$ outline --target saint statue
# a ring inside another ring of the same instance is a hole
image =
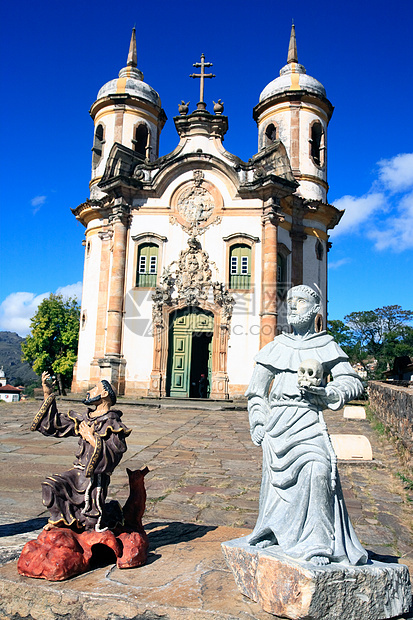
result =
[[[79,440],[73,467],[64,473],[51,475],[42,484],[42,499],[51,516],[45,530],[55,527],[68,527],[78,531],[87,530],[104,531],[107,516],[105,502],[111,475],[126,450],[126,437],[132,432],[121,421],[122,412],[110,408],[116,404],[115,392],[108,381],[103,380],[88,392],[84,404],[91,407],[79,413],[71,410],[67,414],[58,412],[49,374],[44,372],[42,376],[42,383],[45,400],[34,419],[31,430],[40,432],[44,435],[61,438],[77,436]]]
[[[327,332],[315,332],[315,321],[320,309],[320,297],[311,287],[300,285],[289,290],[287,298],[287,319],[293,330],[292,334],[282,333],[260,351],[255,358],[256,364],[247,392],[250,426],[252,442],[263,449],[262,481],[257,524],[246,542],[261,547],[278,546],[287,556],[325,566],[332,562],[344,562],[353,565],[366,564],[368,555],[359,542],[348,516],[336,467],[336,458],[322,414],[323,409],[339,410],[348,400],[359,397],[363,390],[361,380],[349,364],[347,356]]]

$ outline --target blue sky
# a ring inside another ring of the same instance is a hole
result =
[[[40,300],[50,292],[77,293],[82,279],[84,230],[69,211],[87,198],[90,177],[93,124],[88,112],[100,87],[125,67],[132,25],[137,24],[138,65],[147,82],[159,92],[168,120],[161,137],[160,155],[172,151],[178,141],[172,118],[181,99],[190,100],[192,111],[198,98],[198,82],[188,77],[203,52],[217,77],[206,82],[206,100],[211,111],[213,100],[222,99],[230,121],[224,147],[246,160],[257,151],[257,130],[251,114],[263,88],[276,77],[286,61],[291,20],[295,20],[299,60],[310,74],[322,82],[335,109],[328,133],[328,161],[329,201],[348,211],[332,236],[333,246],[329,256],[329,318],[342,318],[347,313],[395,303],[413,309],[413,133],[411,104],[413,94],[411,30],[413,5],[410,1],[371,1],[278,3],[262,0],[254,3],[229,0],[217,4],[188,1],[151,3],[122,0],[115,4],[106,0],[60,3],[44,0],[39,3],[17,1],[3,5],[1,43],[3,96],[0,101],[3,141],[1,164],[1,249],[0,328],[24,334]]]

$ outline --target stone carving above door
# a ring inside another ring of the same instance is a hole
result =
[[[178,213],[190,224],[201,224],[206,222],[211,216],[215,206],[215,203],[212,195],[206,188],[202,186],[204,175],[202,171],[198,170],[194,172],[194,178],[192,184],[183,191],[178,198],[177,207]]]
[[[180,224],[185,231],[191,234],[197,234],[199,230],[208,228],[211,224],[216,223],[220,218],[214,215],[214,211],[218,208],[222,207],[222,197],[215,186],[205,179],[204,173],[200,170],[195,170],[193,173],[193,180],[187,182],[176,191],[171,200],[171,205],[174,215],[171,216],[171,222]]]
[[[157,326],[163,326],[163,306],[175,306],[183,302],[189,306],[195,306],[208,301],[219,306],[222,320],[226,325],[230,321],[234,304],[234,300],[223,284],[217,281],[212,283],[212,267],[216,268],[215,263],[210,261],[208,253],[203,250],[200,242],[194,235],[188,238],[188,247],[180,252],[179,259],[171,263],[163,272],[160,283],[156,288],[152,297],[153,303],[153,323]]]

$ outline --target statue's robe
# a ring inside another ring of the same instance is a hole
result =
[[[258,521],[249,539],[250,545],[266,540],[279,545],[284,553],[294,558],[308,560],[315,556],[324,556],[335,562],[347,561],[351,564],[365,564],[368,555],[358,540],[348,516],[336,467],[336,459],[322,416],[322,407],[314,396],[304,398],[297,384],[299,367],[304,360],[317,359],[323,366],[327,395],[334,394],[335,402],[328,407],[338,410],[345,402],[360,395],[363,389],[361,381],[348,362],[348,357],[332,339],[324,332],[302,338],[291,334],[281,334],[261,350],[255,358],[256,364],[247,392],[251,434],[260,425],[265,432],[262,443],[263,455],[263,468]],[[325,380],[330,373],[333,378],[326,386]]]
[[[71,469],[62,473],[49,476],[42,484],[42,498],[51,515],[49,522],[54,525],[99,530],[103,525],[105,501],[111,475],[126,450],[126,437],[132,432],[121,421],[122,411],[112,410],[98,417],[90,417],[91,409],[80,413],[70,411],[66,414],[57,411],[54,395],[50,395],[45,401],[33,422],[31,430],[37,430],[44,435],[60,438],[79,436],[78,448],[75,455],[75,460]],[[83,421],[93,428],[96,443],[95,447],[82,438],[79,432],[79,425]]]

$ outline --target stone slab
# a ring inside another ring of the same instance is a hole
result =
[[[365,410],[363,406],[346,406],[345,408],[344,406],[343,417],[346,419],[366,419],[366,414]]]
[[[221,542],[231,536],[245,534],[245,529],[225,527],[212,527],[189,523],[160,521],[147,523],[145,527],[150,539],[150,550],[147,565],[122,571],[113,564],[98,568],[63,582],[53,582],[25,577],[18,574],[15,560],[0,567],[0,620],[22,619],[33,620],[118,620],[274,620],[274,616],[268,615],[257,603],[241,596],[237,589],[231,572],[226,564],[220,548]]]
[[[389,564],[370,560],[366,566],[352,566],[336,564],[320,567],[308,562],[295,560],[286,556],[272,547],[261,549],[249,545],[244,537],[222,543],[223,552],[228,564],[232,570],[238,587],[244,595],[259,603],[264,610],[272,614],[296,620],[382,620],[395,617],[407,612],[412,602],[410,580],[407,566],[400,564]]]
[[[370,461],[373,459],[372,448],[369,440],[365,435],[342,434],[332,434],[330,435],[334,450],[337,456],[338,460],[351,460]]]

